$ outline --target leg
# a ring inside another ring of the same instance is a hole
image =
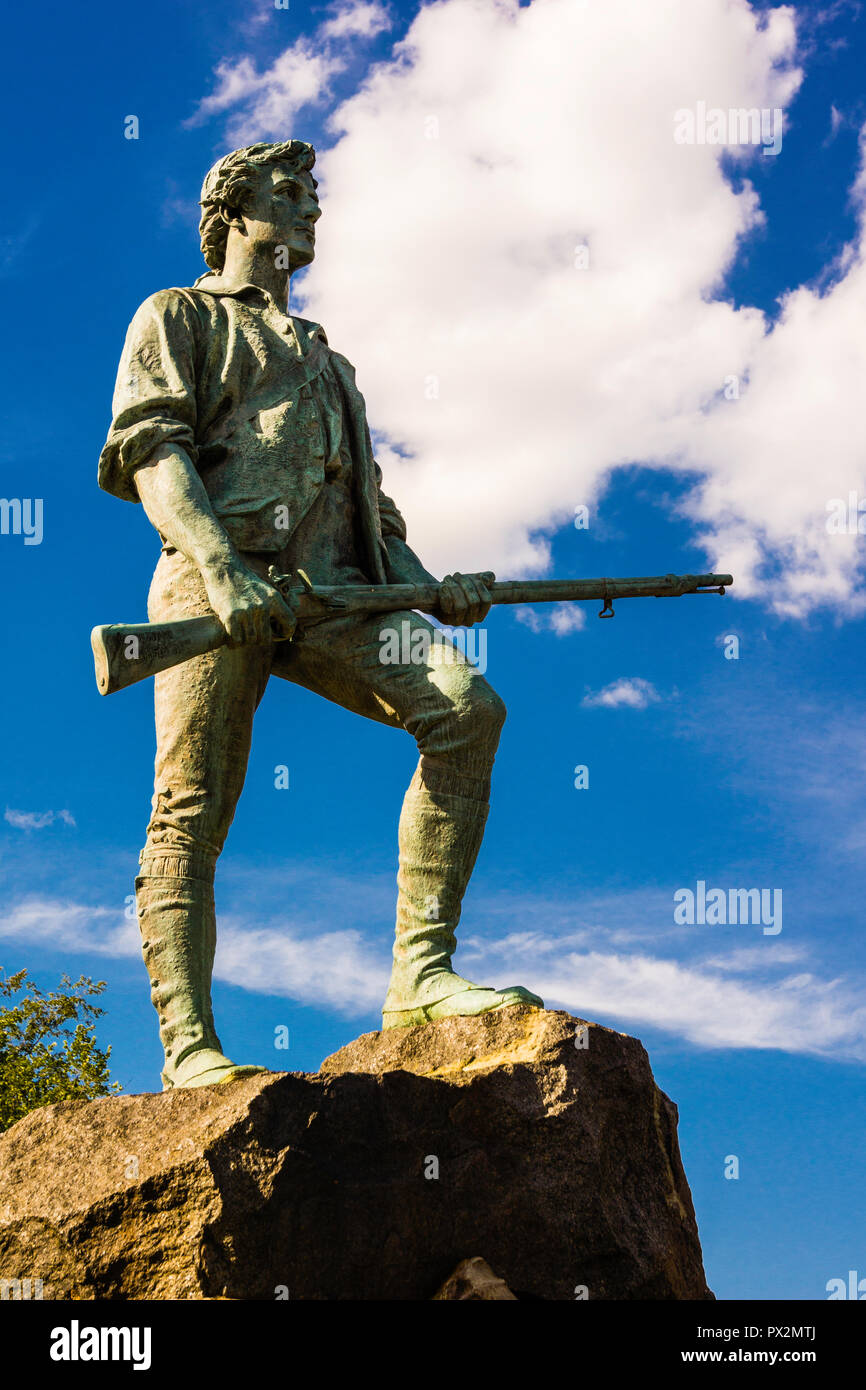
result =
[[[249,750],[253,716],[268,678],[270,648],[223,648],[162,673],[154,680],[157,744],[153,808],[136,888],[143,954],[150,978],[165,1056],[163,1088],[206,1085],[262,1068],[237,1068],[223,1053],[213,1020],[210,992],[216,940],[213,873],[243,784]],[[177,553],[160,559],[151,590],[148,613],[154,622],[209,611],[200,578],[192,566]]]
[[[505,706],[480,673],[451,645],[435,639],[433,626],[411,612],[366,619],[334,619],[307,629],[300,641],[277,651],[273,671],[366,716],[409,730],[416,739],[421,757],[404,801],[399,827],[398,899],[393,971],[383,1011],[383,1027],[402,1026],[453,1014],[476,1014],[514,1002],[542,1007],[541,999],[518,986],[499,992],[461,978],[451,967],[463,897],[480,848],[488,810],[490,774],[505,713]],[[400,661],[383,661],[388,651],[379,634],[386,629],[399,633]]]

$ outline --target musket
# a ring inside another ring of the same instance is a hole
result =
[[[161,623],[115,624],[94,627],[91,636],[98,690],[106,696],[190,659],[215,650],[228,642],[228,635],[219,619],[213,614]],[[602,600],[604,606],[597,616],[604,618],[614,617],[613,601],[635,597],[667,598],[706,593],[722,594],[733,582],[731,575],[669,575],[651,577],[491,582],[487,587],[494,605]],[[417,610],[430,613],[438,607],[439,584],[337,585],[315,587],[301,569],[296,576],[279,575],[272,565],[267,578],[296,611],[298,624],[336,613],[380,613]]]

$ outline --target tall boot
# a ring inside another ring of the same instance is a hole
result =
[[[162,1075],[163,1089],[195,1087],[217,1083],[266,1070],[257,1066],[237,1066],[223,1054],[215,1028],[211,1002],[211,983],[216,943],[216,922],[212,882],[200,878],[144,875],[136,878],[136,896],[143,956],[151,983],[151,997],[159,1017],[160,1035],[166,1061]]]
[[[519,1002],[543,1008],[543,1000],[522,987],[513,986],[501,991],[471,983],[451,969],[463,896],[480,850],[488,812],[485,783],[438,768],[431,768],[422,757],[404,800],[399,827],[398,906],[391,981],[383,1008],[383,1028],[409,1026],[452,1015],[474,1015]],[[481,796],[464,795],[465,790],[483,791]]]

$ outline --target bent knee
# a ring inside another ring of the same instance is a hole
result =
[[[497,733],[501,732],[507,713],[505,703],[498,694],[484,679],[473,682],[472,688],[471,717]]]
[[[464,738],[473,743],[481,743],[496,748],[507,713],[504,701],[482,676],[473,678],[461,695],[455,713]]]
[[[453,760],[467,757],[487,764],[495,753],[507,711],[504,702],[483,676],[472,668],[464,665],[437,671],[436,685],[444,698],[425,709],[421,717],[411,726],[422,754]]]

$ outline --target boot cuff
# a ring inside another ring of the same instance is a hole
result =
[[[215,859],[203,854],[142,851],[139,857],[140,877],[194,878],[212,884],[215,874]]]

